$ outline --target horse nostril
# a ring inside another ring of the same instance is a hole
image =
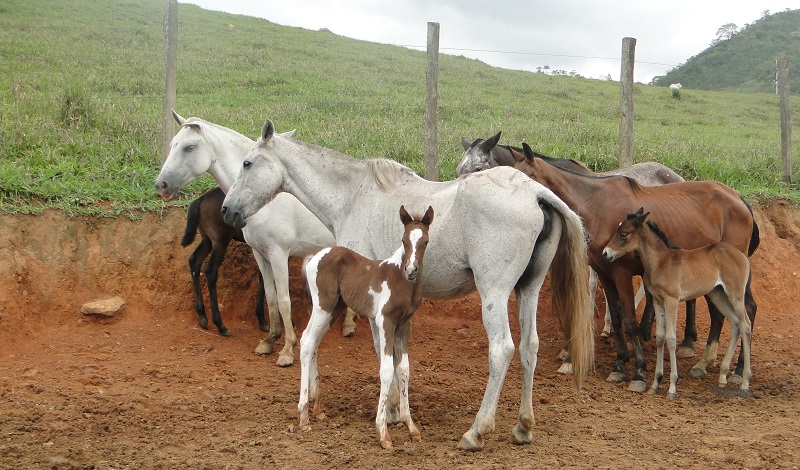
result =
[[[222,205],[221,212],[224,216],[226,214],[228,210],[227,206],[223,206]]]

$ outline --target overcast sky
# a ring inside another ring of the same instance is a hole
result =
[[[425,51],[428,22],[438,22],[440,26],[440,53],[475,58],[494,66],[512,69],[535,71],[539,67],[575,72],[588,78],[600,78],[609,75],[615,80],[619,80],[622,37],[636,37],[634,81],[647,83],[707,48],[722,25],[733,23],[740,28],[761,18],[765,10],[775,13],[800,7],[800,0],[620,0],[612,1],[578,0],[535,1],[525,0],[260,0],[180,0],[209,9],[263,18],[278,24],[316,30],[325,28],[341,36],[381,43],[419,47]]]

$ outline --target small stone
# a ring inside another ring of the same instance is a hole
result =
[[[97,315],[112,316],[121,310],[125,303],[124,299],[117,296],[109,299],[98,299],[84,304],[81,308],[81,312],[85,315]]]

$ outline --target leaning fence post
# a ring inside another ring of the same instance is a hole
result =
[[[426,136],[425,161],[425,178],[431,181],[439,181],[438,168],[438,149],[437,126],[438,88],[438,63],[439,41],[439,23],[432,22],[428,22],[426,81],[426,110],[425,114]]]
[[[634,117],[633,94],[633,77],[636,38],[624,37],[622,45],[621,71],[620,120],[619,134],[620,148],[619,160],[618,163],[621,168],[633,165],[633,121]]]
[[[781,135],[781,154],[783,174],[783,181],[787,184],[791,184],[792,170],[792,158],[791,129],[792,125],[789,83],[788,58],[784,57],[778,60],[778,69],[777,73],[778,79],[778,87],[780,99]]]
[[[163,165],[169,153],[171,141],[175,134],[175,124],[172,115],[172,111],[175,107],[176,99],[177,35],[177,0],[164,0],[164,22],[165,44],[165,76],[163,102],[163,137],[161,157],[161,164]]]

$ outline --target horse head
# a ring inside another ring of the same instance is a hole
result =
[[[284,171],[279,159],[274,157],[276,151],[274,143],[275,130],[271,121],[267,120],[262,129],[261,136],[244,158],[238,176],[228,192],[222,207],[223,218],[226,223],[236,228],[241,228],[245,226],[247,217],[251,216],[272,200],[282,187]]]
[[[172,114],[177,124],[181,126],[180,130],[171,141],[170,151],[155,182],[155,187],[164,201],[173,199],[181,187],[196,177],[209,170],[214,160],[214,150],[208,141],[205,130],[207,123],[197,118],[184,119],[173,110]]]
[[[404,234],[403,238],[404,254],[401,264],[401,268],[407,280],[413,282],[417,280],[418,276],[422,269],[422,260],[429,241],[428,231],[434,217],[433,207],[429,206],[424,216],[420,219],[416,219],[407,212],[404,206],[400,206],[400,219],[404,226]]]
[[[493,152],[499,141],[502,131],[487,139],[477,139],[471,143],[467,139],[462,137],[462,142],[465,152],[456,170],[458,176],[462,176],[466,174],[484,170],[498,166],[498,163],[494,157]]]
[[[648,219],[650,212],[645,213],[641,207],[636,213],[631,214],[627,214],[626,219],[620,223],[614,235],[601,253],[603,257],[607,262],[612,262],[639,247],[639,230]]]

